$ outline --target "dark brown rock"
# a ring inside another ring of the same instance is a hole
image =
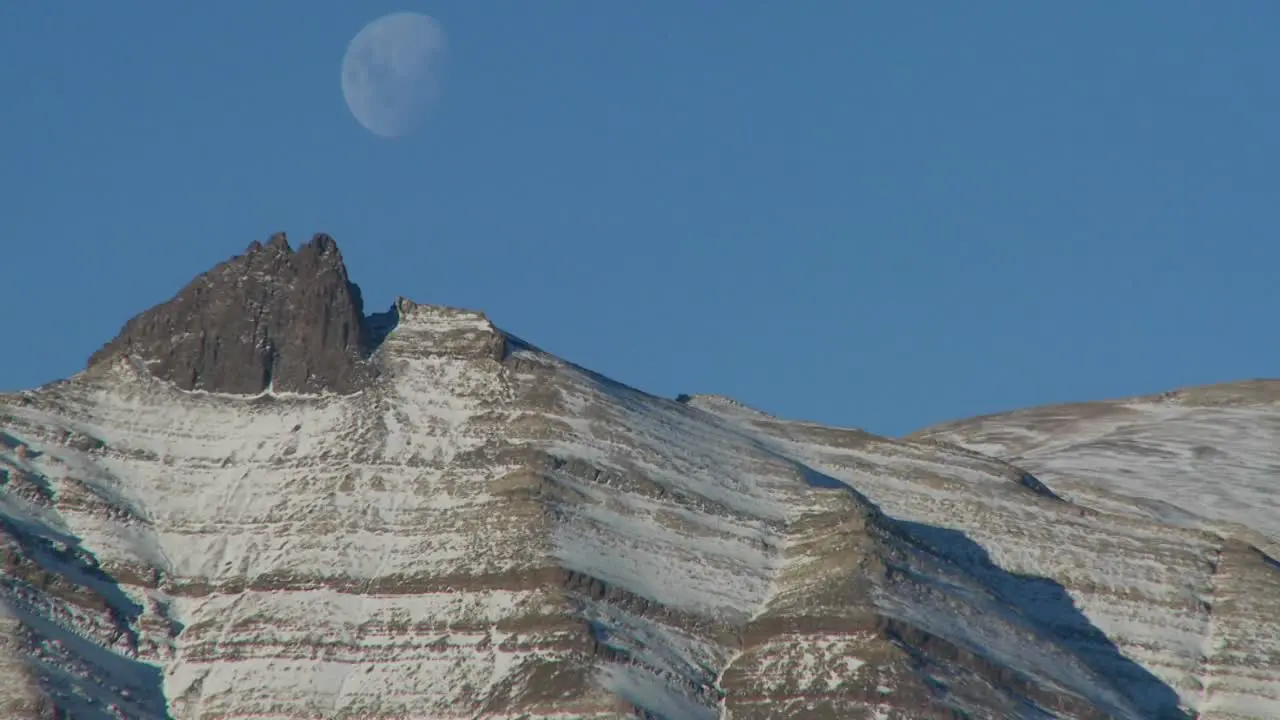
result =
[[[254,241],[244,254],[232,258],[195,279],[170,300],[145,311],[127,322],[118,336],[89,358],[89,368],[124,354],[142,361],[152,374],[185,389],[254,395],[272,386],[276,391],[311,393],[323,391],[346,393],[357,391],[370,372],[363,358],[366,350],[361,293],[349,279],[340,251],[331,236],[320,234],[294,252],[281,232],[264,244]]]

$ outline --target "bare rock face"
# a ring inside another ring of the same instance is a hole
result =
[[[358,389],[367,378],[362,300],[359,288],[350,281],[340,252],[333,238],[320,233],[294,253],[283,233],[278,233],[265,245],[256,241],[244,252],[196,278],[173,298],[142,313],[128,321],[118,336],[89,359],[91,369],[123,354],[141,360],[152,374],[183,389],[254,395],[270,387],[277,391],[304,393],[329,391],[346,394]]]

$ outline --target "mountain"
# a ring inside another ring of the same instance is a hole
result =
[[[204,273],[169,301],[137,315],[76,376],[0,399],[0,717],[147,718],[942,718],[1280,718],[1280,570],[1275,507],[1280,385],[1257,383],[1185,391],[1158,398],[1042,409],[949,424],[900,439],[778,418],[718,396],[655,397],[574,365],[496,327],[481,313],[398,300],[386,313],[367,315],[333,238],[319,235],[295,251],[279,235]]]
[[[1043,477],[1053,477],[1055,489],[1079,504],[1139,515],[1161,523],[1243,536],[1274,554],[1280,547],[1280,423],[1280,381],[1256,381],[1188,388],[1149,397],[1036,408],[951,423],[917,432],[915,438],[948,441],[1013,462]]]

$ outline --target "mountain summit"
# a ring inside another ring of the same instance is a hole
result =
[[[388,314],[367,317],[333,240],[321,234],[294,253],[282,235],[202,274],[171,300],[134,317],[75,377],[0,398],[0,718],[660,718],[664,720],[1023,718],[1226,720],[1280,717],[1280,529],[1273,514],[1280,433],[1280,383],[1259,383],[1020,412],[953,423],[900,439],[779,418],[727,398],[692,394],[673,400],[649,395],[558,358],[498,329],[483,313],[398,300]]]
[[[277,391],[308,393],[324,391],[348,393],[360,388],[370,375],[364,358],[369,350],[360,289],[351,282],[336,242],[329,235],[317,234],[294,253],[284,233],[275,233],[265,245],[255,240],[242,255],[236,256],[194,279],[173,298],[142,313],[128,321],[118,336],[89,358],[90,369],[124,354],[138,358],[158,378],[168,380],[181,389],[242,394],[257,394],[270,387]]]

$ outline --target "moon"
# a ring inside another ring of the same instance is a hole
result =
[[[437,22],[427,15],[411,12],[396,12],[376,19],[360,30],[349,43],[342,62],[341,85],[345,101],[355,119],[370,132],[385,138],[400,137],[410,132],[422,118],[440,92],[440,69],[446,50],[445,34]]]

